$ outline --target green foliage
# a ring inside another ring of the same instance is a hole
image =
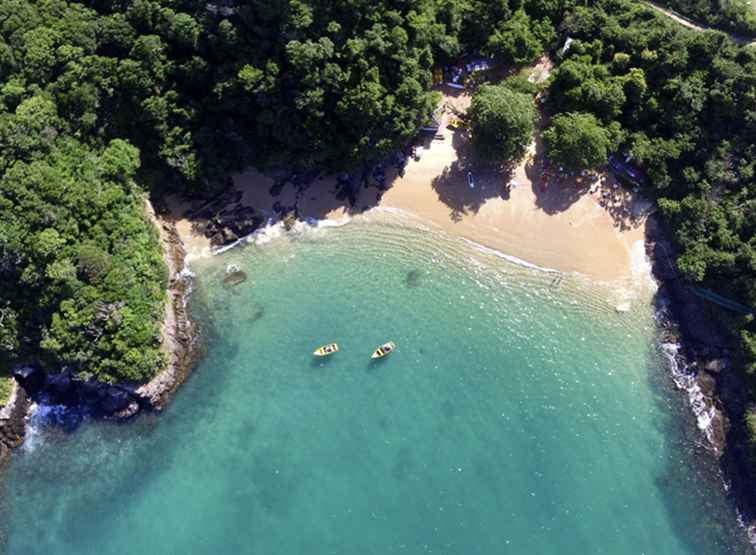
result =
[[[491,162],[507,162],[519,156],[531,139],[534,130],[535,110],[532,96],[514,91],[504,85],[484,85],[475,93],[468,113],[471,124],[472,142],[480,157]]]
[[[123,141],[114,140],[98,154],[71,138],[60,137],[51,146],[45,157],[29,161],[16,160],[0,179],[0,210],[8,232],[2,236],[3,271],[0,275],[0,303],[4,304],[0,343],[3,358],[12,359],[30,352],[40,356],[52,366],[67,365],[106,381],[148,379],[160,368],[159,327],[164,297],[165,272],[155,231],[143,215],[140,197],[130,181],[138,163],[135,149]]]
[[[0,408],[9,401],[13,388],[14,380],[10,375],[6,375],[0,370]]]
[[[556,33],[547,17],[541,21],[533,21],[524,10],[517,10],[512,17],[501,24],[489,37],[484,50],[491,56],[510,64],[524,64],[534,61],[544,50],[545,46],[550,45],[556,40]]]
[[[756,407],[752,406],[746,410],[745,419],[746,428],[748,435],[749,448],[751,459],[756,464]]]
[[[597,119],[591,114],[584,113],[568,112],[556,116],[543,134],[547,149],[548,156],[556,163],[572,171],[595,169],[607,163],[609,153],[616,147],[616,142],[612,140],[612,133],[601,125]]]
[[[533,96],[539,92],[540,86],[529,81],[526,75],[521,74],[517,74],[508,77],[501,82],[502,85],[513,91]]]

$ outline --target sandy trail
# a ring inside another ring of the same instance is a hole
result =
[[[754,39],[740,36],[712,27],[705,26],[697,23],[677,13],[659,5],[649,0],[644,0],[644,3],[651,8],[675,21],[680,24],[690,29],[700,32],[711,30],[721,32],[726,34],[735,42],[742,45],[756,46],[756,40]]]

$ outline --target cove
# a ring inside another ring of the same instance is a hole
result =
[[[15,453],[5,484],[0,525],[9,553],[159,553],[350,554],[425,553],[472,554],[514,553],[713,554],[742,553],[747,547],[712,463],[696,444],[695,424],[682,394],[674,390],[658,351],[650,292],[634,293],[629,312],[616,313],[613,300],[617,287],[519,266],[475,246],[390,215],[374,215],[338,228],[307,227],[288,233],[261,235],[257,242],[193,264],[197,276],[192,309],[202,326],[208,353],[162,415],[142,415],[127,426],[88,420],[74,433],[36,423],[27,444]],[[324,362],[310,357],[315,346],[338,340],[342,351]],[[398,351],[376,364],[368,359],[374,347],[391,338]],[[235,286],[223,282],[230,264],[246,273],[248,280]]]

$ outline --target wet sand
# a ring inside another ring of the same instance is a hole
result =
[[[443,102],[446,107],[441,128],[442,140],[427,138],[418,160],[410,159],[401,178],[393,168],[386,172],[387,191],[383,192],[375,185],[361,189],[354,206],[336,198],[337,186],[335,177],[319,177],[301,192],[288,182],[275,197],[269,191],[275,180],[252,169],[233,177],[236,188],[243,193],[242,204],[253,207],[267,217],[277,217],[273,206],[294,208],[301,219],[339,219],[348,215],[353,217],[378,206],[404,210],[449,232],[537,265],[567,272],[578,272],[603,282],[632,276],[644,236],[645,218],[642,214],[650,205],[618,187],[612,177],[544,179],[541,141],[534,141],[523,160],[515,167],[505,170],[484,170],[467,156],[467,143],[465,130],[451,130],[447,126],[454,110],[461,114],[469,107],[470,96],[445,89]],[[179,217],[177,224],[190,258],[210,253],[208,240],[192,232],[192,223]],[[475,176],[475,188],[470,188],[467,182],[468,170]]]

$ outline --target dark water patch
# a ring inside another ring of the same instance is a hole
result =
[[[410,288],[414,288],[418,287],[421,283],[422,275],[422,271],[417,269],[413,269],[406,273],[405,278],[405,282],[406,286]]]
[[[253,499],[268,513],[281,518],[289,512],[291,502],[297,493],[302,476],[295,477],[292,473],[285,471],[286,465],[279,458],[279,453],[272,451],[264,451],[254,456],[251,472],[248,477],[250,485],[254,488]]]
[[[376,420],[378,427],[383,431],[387,431],[390,427],[390,420],[386,417],[381,417]]]
[[[451,400],[447,399],[442,402],[441,407],[441,412],[444,417],[448,418],[452,418],[456,416],[456,408],[454,404]]]
[[[416,465],[412,451],[409,447],[403,446],[399,450],[394,459],[391,472],[392,476],[395,480],[405,480],[413,472]]]
[[[256,304],[252,306],[252,307],[249,313],[249,317],[247,321],[250,325],[255,323],[262,319],[265,314],[265,307],[260,304]]]

